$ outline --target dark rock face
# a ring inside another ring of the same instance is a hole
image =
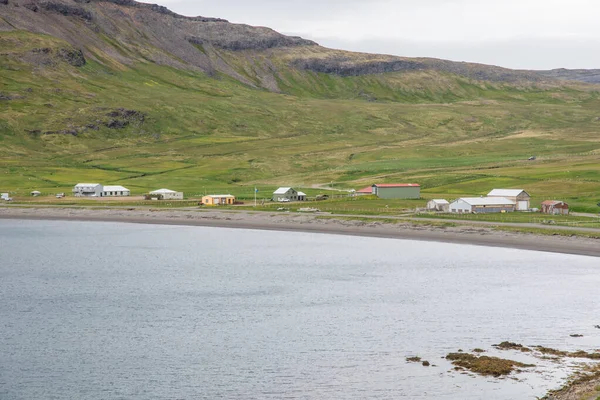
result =
[[[264,36],[250,36],[231,38],[227,37],[223,37],[211,39],[204,39],[197,37],[189,37],[187,38],[189,42],[194,44],[203,45],[208,43],[218,48],[234,51],[245,50],[263,50],[272,48],[283,47],[308,46],[317,45],[315,42],[297,37],[292,37],[276,34],[278,35]]]
[[[303,70],[345,76],[356,76],[397,72],[407,72],[431,70],[445,72],[476,80],[485,80],[495,82],[514,82],[523,81],[538,82],[543,80],[543,76],[525,71],[517,71],[493,66],[424,58],[408,59],[397,57],[390,57],[386,59],[358,59],[341,56],[323,58],[297,59],[291,62],[292,67]]]
[[[8,0],[0,0],[0,5],[6,5],[8,4]]]
[[[41,2],[41,7],[48,11],[64,15],[65,16],[73,16],[81,18],[87,21],[91,21],[93,18],[91,13],[83,8],[79,7],[71,6],[61,3],[53,2]]]
[[[52,49],[50,48],[35,48],[31,50],[32,53],[37,54],[42,54],[47,55],[52,53]]]
[[[78,130],[74,129],[64,129],[66,130],[56,131],[51,131],[31,130],[27,130],[26,132],[35,137],[42,135],[69,135],[76,136],[79,134]]]
[[[543,76],[563,80],[584,82],[587,83],[600,83],[600,69],[589,69],[591,70],[578,69],[572,70],[563,68],[546,71],[533,71]]]
[[[115,118],[123,118],[131,121],[136,120],[142,122],[145,120],[146,114],[142,112],[135,110],[130,110],[122,108],[119,108],[108,113],[107,116]]]
[[[64,60],[71,65],[76,67],[80,67],[86,65],[86,60],[81,50],[67,49],[63,48],[58,50],[58,55]]]
[[[106,115],[111,118],[103,124],[110,129],[121,129],[127,127],[131,123],[135,122],[142,123],[145,121],[146,115],[145,113],[135,110],[130,110],[122,108],[111,111]]]
[[[292,62],[292,65],[296,68],[315,72],[340,75],[341,76],[357,76],[369,74],[378,74],[390,72],[405,71],[427,70],[427,66],[419,62],[402,60],[380,61],[370,61],[357,63],[345,58],[327,58],[325,59],[299,59]]]
[[[33,3],[27,3],[22,6],[34,12],[37,12],[39,8],[38,8],[37,4]]]
[[[66,123],[69,127],[64,129],[49,131],[43,131],[38,129],[34,130],[26,130],[27,133],[35,137],[45,135],[66,135],[77,136],[86,132],[87,131],[98,131],[103,126],[110,129],[123,129],[134,123],[141,124],[146,120],[146,114],[140,111],[127,109],[123,108],[119,108],[111,111],[104,115],[109,119],[98,119],[93,122],[89,122],[83,126],[72,126]],[[0,93],[0,100],[8,96]]]
[[[53,66],[57,64],[57,61],[63,61],[75,67],[81,67],[87,63],[82,51],[70,48],[61,48],[57,50],[50,48],[33,48],[25,57],[28,61],[39,66]]]

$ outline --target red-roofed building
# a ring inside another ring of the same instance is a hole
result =
[[[403,183],[401,184],[375,184],[371,186],[372,193],[383,199],[420,199],[420,185],[411,183]]]
[[[372,195],[373,193],[372,188],[373,187],[369,186],[368,187],[361,189],[357,191],[356,192],[357,195]]]
[[[562,201],[551,200],[547,200],[542,203],[542,213],[546,214],[559,215],[569,215],[569,205]]]

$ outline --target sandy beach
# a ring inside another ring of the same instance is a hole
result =
[[[409,222],[387,223],[375,220],[371,221],[325,218],[318,214],[302,214],[294,213],[205,210],[116,209],[29,207],[0,207],[0,219],[92,221],[150,224],[178,225],[284,231],[299,231],[320,234],[336,234],[440,242],[520,249],[600,257],[600,240],[577,237],[549,236],[496,231],[487,227],[457,226],[453,227],[414,225]]]

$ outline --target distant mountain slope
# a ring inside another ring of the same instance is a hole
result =
[[[552,69],[554,70],[540,71],[532,71],[549,78],[572,81],[578,81],[588,83],[593,83],[595,84],[600,83],[600,69]]]
[[[180,69],[202,71],[208,74],[224,74],[248,85],[279,91],[284,72],[290,69],[341,76],[360,76],[396,72],[431,71],[454,74],[469,79],[496,82],[521,83],[535,83],[549,79],[534,72],[518,71],[492,66],[423,58],[412,58],[355,53],[324,48],[309,40],[282,35],[268,28],[229,23],[225,19],[181,16],[161,6],[141,3],[130,0],[1,0],[0,5],[0,31],[20,30],[50,35],[68,42],[85,57],[107,65],[131,65],[137,62],[151,62]]]

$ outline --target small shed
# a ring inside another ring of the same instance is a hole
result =
[[[430,200],[427,204],[427,210],[431,211],[448,212],[449,212],[450,204],[447,200],[443,199],[432,199],[434,200]]]
[[[478,197],[476,198],[461,198],[451,203],[449,207],[451,213],[490,213],[511,212],[515,211],[515,202],[507,198],[495,197]]]
[[[299,201],[306,201],[307,199],[307,195],[303,192],[299,191],[297,192],[298,200]]]
[[[31,192],[30,191],[30,195],[34,197],[37,197],[41,195],[41,192],[40,192],[36,190]]]
[[[553,200],[547,200],[541,203],[541,212],[545,214],[558,215],[569,215],[569,205],[563,201]]]
[[[411,183],[401,183],[399,184],[376,184],[372,185],[372,194],[376,195],[382,199],[420,199],[420,185]]]
[[[8,193],[0,193],[0,199],[3,200],[8,201],[10,198],[10,194]]]
[[[202,204],[209,206],[229,205],[233,205],[235,202],[235,197],[230,194],[225,194],[221,195],[208,195],[202,197]]]
[[[160,200],[183,200],[184,196],[183,192],[178,192],[168,189],[163,188],[163,189],[156,190],[149,193],[149,197],[152,198],[156,198]]]
[[[514,201],[516,206],[515,209],[518,211],[525,211],[529,210],[530,206],[530,196],[525,190],[521,189],[493,189],[489,194],[488,192],[488,197],[494,197],[505,198]]]

